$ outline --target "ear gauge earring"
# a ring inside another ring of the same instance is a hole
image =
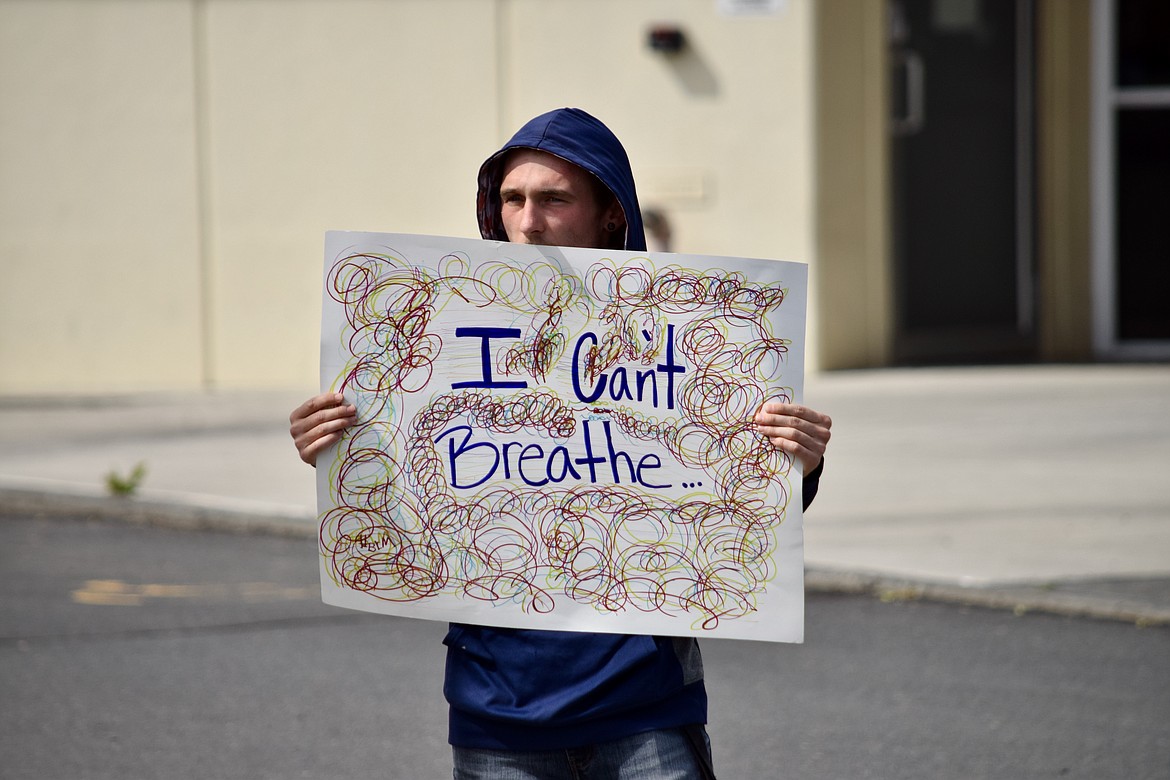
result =
[[[606,228],[610,233],[616,231],[617,225],[612,221],[607,223]]]

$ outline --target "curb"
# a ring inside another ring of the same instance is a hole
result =
[[[292,508],[274,506],[257,502],[222,499],[186,494],[144,494],[140,496],[112,496],[99,490],[63,484],[52,490],[0,485],[0,512],[8,514],[22,512],[42,517],[83,518],[185,530],[211,530],[224,532],[264,534],[312,539],[317,536],[315,515]]]
[[[82,518],[184,530],[205,530],[311,539],[317,538],[316,516],[296,508],[188,494],[167,494],[162,492],[124,497],[108,495],[99,490],[66,483],[53,483],[52,489],[0,484],[0,514],[28,513],[39,517]],[[1018,616],[1034,613],[1132,623],[1140,627],[1170,626],[1170,608],[1128,599],[1064,592],[1042,585],[966,586],[916,581],[900,578],[824,569],[808,568],[805,577],[806,593],[833,595],[866,595],[888,602],[925,601],[1011,611]]]
[[[837,571],[808,569],[805,578],[806,593],[869,595],[886,602],[928,601],[999,610],[1009,610],[1018,616],[1033,613],[1124,622],[1143,627],[1170,625],[1170,609],[1141,601],[1079,593],[1060,592],[1047,585],[967,586],[923,582],[897,578]]]

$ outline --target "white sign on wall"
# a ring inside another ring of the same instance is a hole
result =
[[[788,0],[716,0],[717,10],[721,15],[732,16],[755,15],[778,15],[788,4]]]

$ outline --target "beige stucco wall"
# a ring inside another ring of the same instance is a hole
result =
[[[322,234],[332,228],[474,236],[474,175],[480,161],[528,117],[561,105],[583,106],[611,125],[628,147],[645,205],[664,207],[674,222],[676,250],[798,260],[813,263],[812,0],[792,0],[772,17],[722,17],[712,0],[0,0],[0,326],[0,394],[89,393],[174,389],[316,386]],[[675,58],[650,51],[644,37],[654,22],[677,23],[688,37],[689,49]]]
[[[810,2],[793,0],[774,16],[721,16],[714,0],[515,0],[503,4],[501,41],[504,124],[513,129],[532,116],[560,105],[577,105],[605,120],[627,147],[643,207],[661,207],[673,223],[673,251],[813,262],[811,23]],[[655,52],[646,45],[647,29],[662,22],[678,26],[686,37],[687,47],[676,56]],[[556,33],[555,56],[545,56],[529,42],[545,40]],[[815,333],[809,334],[808,359],[815,355]]]
[[[199,386],[201,379],[200,312],[191,21],[190,4],[183,2],[6,0],[0,3],[0,394],[119,392]]]
[[[1092,358],[1091,217],[1091,95],[1090,91],[1091,3],[1087,0],[1043,0],[1038,4],[1037,71],[1037,192],[1038,332],[1041,357],[1047,360],[1086,360]]]
[[[325,230],[345,229],[477,236],[474,217],[475,171],[496,138],[494,3],[477,0],[349,0],[323,2],[275,0],[233,1],[207,3],[202,35],[206,48],[206,88],[208,227],[211,267],[213,384],[225,387],[316,386],[318,355],[323,239]]]
[[[779,14],[762,17],[721,17],[713,0],[593,0],[586,2],[515,0],[504,5],[504,71],[508,90],[505,115],[511,128],[542,111],[562,105],[579,105],[611,124],[629,152],[643,204],[665,207],[674,219],[675,250],[808,261],[811,254],[811,80],[809,3],[793,1]],[[645,44],[646,30],[656,22],[672,22],[684,30],[688,48],[676,56],[654,52]],[[539,40],[553,27],[576,32],[558,41],[556,57],[534,58],[533,48],[520,42]]]
[[[888,363],[892,349],[893,314],[889,224],[889,158],[888,154],[885,3],[871,0],[819,0],[815,28],[817,159],[815,179],[816,199],[816,231],[821,310],[819,363],[825,369],[873,367]]]

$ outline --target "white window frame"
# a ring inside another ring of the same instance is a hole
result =
[[[1119,340],[1117,333],[1115,231],[1116,219],[1115,206],[1116,202],[1114,156],[1116,110],[1125,107],[1155,107],[1170,106],[1170,87],[1146,88],[1118,88],[1114,82],[1116,0],[1094,0],[1092,10],[1092,69],[1091,190],[1092,231],[1091,268],[1094,354],[1099,358],[1123,360],[1170,360],[1170,340]]]

